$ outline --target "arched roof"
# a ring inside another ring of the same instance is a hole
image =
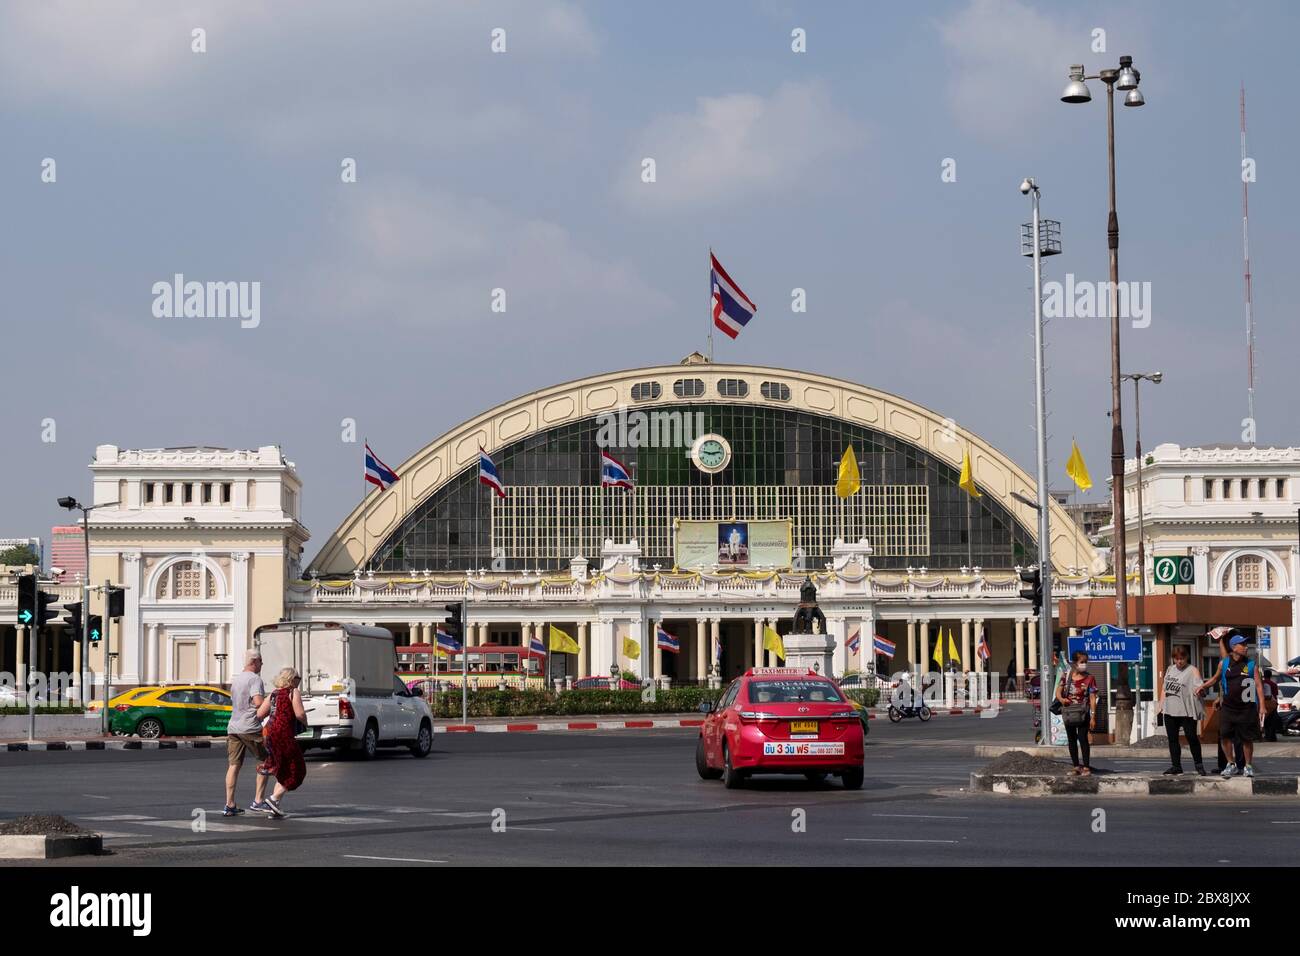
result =
[[[445,432],[394,469],[401,479],[384,491],[373,490],[345,519],[325,543],[309,568],[323,575],[351,573],[363,557],[363,540],[372,549],[387,537],[409,513],[458,473],[476,462],[480,444],[488,452],[537,433],[623,407],[713,404],[779,406],[842,419],[901,439],[959,468],[965,448],[970,448],[973,473],[981,492],[1001,504],[1036,539],[1036,512],[1012,496],[1013,492],[1035,500],[1036,488],[1029,474],[983,439],[936,412],[894,395],[844,380],[800,371],[767,367],[689,362],[606,373],[544,388],[503,403]],[[1095,573],[1104,569],[1104,560],[1080,528],[1058,503],[1051,501],[1052,562],[1057,569],[1076,566]],[[683,377],[703,380],[704,392],[696,398],[676,398],[672,384]],[[741,379],[748,384],[747,395],[720,397],[716,383],[723,379]],[[633,385],[656,382],[662,390],[652,403],[632,400]],[[762,383],[778,383],[789,387],[790,401],[775,402],[764,397]]]

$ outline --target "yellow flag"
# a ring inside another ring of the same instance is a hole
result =
[[[948,630],[948,649],[949,659],[954,661],[960,659],[960,653],[953,637],[951,627]]]
[[[969,494],[972,498],[979,498],[983,496],[978,490],[974,481],[969,453],[969,448],[964,452],[959,482],[959,486]]]
[[[1067,462],[1066,473],[1074,482],[1079,490],[1086,491],[1092,487],[1092,482],[1085,462],[1077,443],[1072,440],[1072,452]]]
[[[573,654],[579,654],[579,647],[576,641],[568,634],[552,624],[549,628],[549,651]]]
[[[932,660],[941,671],[943,667],[943,651],[942,628],[940,630],[935,643],[934,653],[932,655]]]
[[[840,462],[838,478],[835,488],[837,496],[843,499],[852,496],[861,488],[860,472],[851,443],[847,448]]]
[[[779,633],[769,626],[765,626],[764,631],[763,646],[765,650],[771,651],[777,656],[779,660],[784,661],[786,656],[783,641]]]
[[[638,659],[640,655],[640,647],[639,643],[630,637],[625,636],[623,639],[622,648],[623,655],[629,659],[634,660]]]

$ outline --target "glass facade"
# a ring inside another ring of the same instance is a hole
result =
[[[1036,561],[1037,550],[1032,534],[991,498],[970,499],[958,486],[959,469],[902,440],[848,421],[789,408],[718,403],[703,405],[636,406],[635,414],[662,411],[680,419],[687,439],[707,433],[721,434],[731,444],[733,459],[721,473],[709,476],[689,460],[689,439],[667,447],[627,447],[634,425],[604,448],[629,468],[638,485],[696,487],[725,485],[802,487],[834,485],[840,457],[849,443],[854,446],[864,487],[891,490],[899,486],[922,486],[928,500],[928,554],[879,554],[872,562],[876,568],[926,567],[952,570],[967,565],[1004,569]],[[373,567],[382,571],[457,570],[495,567],[510,570],[539,567],[538,548],[521,548],[528,558],[506,557],[493,564],[490,523],[495,500],[490,490],[478,484],[476,464],[458,474],[416,507],[374,553]],[[508,494],[512,486],[600,486],[600,442],[619,431],[595,416],[529,436],[493,453]],[[575,517],[560,508],[539,508],[527,517],[546,535]],[[645,553],[644,561],[671,567],[673,556]],[[567,557],[540,563],[544,570],[567,569]],[[817,568],[831,559],[828,554],[807,554],[810,565]],[[611,488],[610,496],[627,493]],[[759,517],[737,514],[739,520]]]

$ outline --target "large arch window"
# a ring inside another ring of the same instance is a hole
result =
[[[725,436],[733,450],[732,462],[720,474],[708,475],[696,468],[686,453],[691,441],[635,447],[617,444],[606,449],[630,468],[638,484],[688,489],[722,485],[784,489],[835,484],[838,460],[852,442],[865,488],[921,486],[926,490],[929,554],[878,556],[871,562],[878,568],[926,567],[951,570],[969,564],[996,569],[1029,564],[1038,559],[1033,535],[990,495],[972,501],[957,485],[959,468],[891,435],[839,419],[790,408],[715,403],[689,406],[651,406],[637,411],[674,415],[674,428],[688,439],[710,432]],[[476,467],[458,473],[409,513],[399,526],[373,552],[373,567],[381,571],[458,570],[503,566],[491,552],[488,528],[493,503],[489,491],[478,484]],[[590,418],[524,437],[493,454],[508,489],[532,486],[600,486],[600,421]],[[559,523],[574,520],[577,504],[534,516],[539,523]],[[518,560],[504,556],[505,569],[536,568],[536,560]],[[644,554],[645,563],[672,566],[672,554]],[[828,553],[805,555],[810,567],[819,567],[831,558]],[[543,566],[566,568],[569,555]]]
[[[152,597],[157,601],[209,601],[218,599],[221,590],[215,573],[203,562],[196,560],[183,560],[170,563],[157,574]]]

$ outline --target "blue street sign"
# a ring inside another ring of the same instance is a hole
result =
[[[1078,636],[1067,637],[1067,654],[1072,661],[1075,651],[1082,650],[1088,654],[1090,661],[1106,663],[1141,662],[1141,635],[1135,631],[1122,631],[1114,625],[1103,624],[1088,629]]]
[[[1266,626],[1262,626],[1257,629],[1257,634],[1259,642],[1260,649],[1271,648],[1271,627]]]

